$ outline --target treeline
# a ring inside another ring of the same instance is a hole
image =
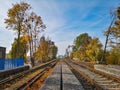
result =
[[[91,61],[95,62],[97,61],[102,62],[102,58],[103,56],[105,57],[104,60],[106,64],[119,64],[120,66],[120,7],[119,7],[114,11],[115,12],[111,14],[113,21],[112,19],[111,24],[105,32],[104,34],[107,38],[107,42],[106,45],[107,47],[105,49],[109,47],[109,49],[108,49],[105,51],[103,45],[102,44],[99,40],[99,38],[95,37],[93,38],[86,33],[80,34],[79,37],[78,35],[74,41],[74,45],[72,49],[72,52],[70,56],[72,58],[79,58],[81,60],[87,61]],[[105,52],[104,54],[104,50]]]
[[[32,8],[31,5],[25,2],[19,2],[21,3],[12,4],[13,6],[8,11],[8,16],[5,20],[6,28],[12,30],[14,30],[17,36],[14,40],[12,47],[9,53],[9,57],[14,58],[24,58],[26,60],[28,58],[27,56],[28,52],[30,53],[29,57],[32,63],[33,67],[35,63],[34,59],[35,60],[47,61],[47,60],[56,58],[57,50],[57,46],[55,46],[54,42],[49,39],[46,39],[44,36],[40,37],[41,36],[40,34],[45,30],[46,26],[43,22],[41,16],[38,15],[30,9]]]

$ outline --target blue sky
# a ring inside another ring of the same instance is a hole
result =
[[[101,42],[104,44],[105,40],[105,36],[103,36],[103,31],[106,30],[110,23],[110,10],[117,8],[119,5],[120,7],[120,1],[118,0],[0,0],[0,46],[3,46],[7,47],[7,51],[8,53],[11,48],[11,45],[16,35],[12,30],[8,30],[5,28],[6,26],[4,23],[4,19],[7,18],[7,13],[8,9],[12,7],[12,3],[14,3],[22,1],[27,1],[33,7],[32,10],[42,17],[43,22],[46,24],[47,28],[46,28],[44,33],[41,33],[41,35],[49,36],[51,40],[55,41],[56,45],[57,45],[59,50],[58,54],[60,54],[64,55],[66,49],[68,45],[72,45],[74,40],[76,36],[85,32],[89,34],[90,36],[95,37],[99,37]]]

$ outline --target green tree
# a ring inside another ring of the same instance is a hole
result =
[[[91,39],[91,37],[86,33],[82,33],[84,34],[79,34],[81,35],[77,36],[74,42],[75,46],[74,48],[77,49],[81,48],[79,47],[84,47],[88,45],[90,43]]]
[[[57,55],[58,49],[58,47],[57,46],[53,46],[53,59],[55,59]]]
[[[19,50],[20,54],[18,56],[18,52],[17,54],[16,51],[18,44],[16,38],[14,41],[12,45],[12,48],[10,52],[11,56],[11,58],[24,58],[26,61],[26,58],[28,50],[28,46],[27,42],[24,37],[21,37],[20,40],[19,45],[20,43],[21,48],[20,46],[20,52]]]
[[[55,59],[57,54],[58,49],[57,46],[53,45],[51,47],[50,45],[49,55],[50,59]]]

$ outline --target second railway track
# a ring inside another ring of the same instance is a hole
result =
[[[76,72],[78,74],[93,87],[92,88],[91,90],[120,90],[120,82],[119,81],[120,79],[116,80],[116,78],[112,76],[108,75],[104,73],[95,71],[94,69],[80,64],[78,63],[73,62],[69,61],[66,61],[66,62],[72,70]]]

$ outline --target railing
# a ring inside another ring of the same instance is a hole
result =
[[[22,58],[18,59],[0,59],[0,70],[4,70],[11,69],[21,66],[25,65],[24,64],[24,59],[20,59]]]

